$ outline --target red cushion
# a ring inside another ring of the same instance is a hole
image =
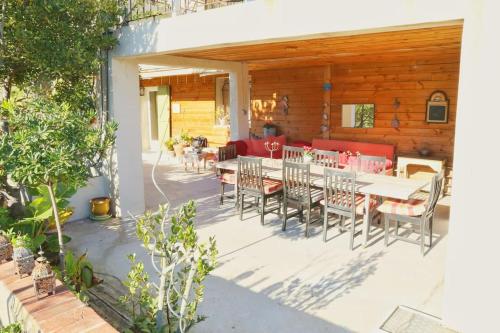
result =
[[[348,149],[344,149],[344,141],[335,140],[323,139],[313,139],[312,143],[312,147],[315,149],[323,150],[338,151],[345,151]]]
[[[344,152],[339,154],[339,165],[342,167],[346,167],[352,165],[357,166],[358,160],[357,162],[357,157],[358,156],[354,155],[349,156],[348,154]],[[391,169],[392,171],[393,161],[391,160],[386,158],[385,169],[386,167],[387,174],[391,175],[392,174]]]
[[[311,147],[311,142],[301,141],[303,140],[298,140],[290,143],[287,145],[294,147],[299,147],[301,148],[305,146],[310,147]]]
[[[270,179],[264,179],[263,182],[264,190],[265,194],[269,194],[282,190],[283,186],[281,181],[274,180]]]
[[[257,156],[262,157],[270,157],[270,153],[266,150],[265,145],[265,141],[270,143],[275,142],[279,142],[279,147],[277,151],[273,152],[273,158],[281,159],[282,155],[282,149],[283,145],[286,145],[286,139],[285,134],[277,137],[271,136],[264,139],[251,139],[245,140],[248,146],[247,155]]]
[[[365,214],[364,213],[364,205],[365,197],[366,196],[357,194],[354,198],[354,202],[356,214],[361,215]],[[369,204],[369,210],[371,211],[376,207],[378,203],[375,199],[371,198]],[[344,201],[343,205],[351,206],[350,205],[352,204],[349,202],[350,198],[346,198],[345,196],[341,196],[343,197],[337,199]],[[324,206],[325,205],[325,201],[324,199],[320,201],[320,204]],[[333,199],[333,196],[332,198],[329,199]]]
[[[394,159],[394,155],[395,149],[394,145],[386,144],[380,144],[363,142],[347,141],[339,140],[317,139],[313,139],[312,146],[314,149],[329,150],[337,151],[342,152],[350,151],[355,155],[356,152],[359,152],[364,155],[383,156],[392,161]],[[391,165],[392,168],[392,162]]]
[[[378,210],[383,213],[400,215],[411,216],[420,216],[425,212],[426,208],[424,200],[414,199],[406,200],[390,199],[386,199],[382,205],[378,207]]]
[[[236,147],[236,151],[237,155],[246,156],[247,154],[248,149],[247,144],[244,140],[237,140],[233,141],[229,141],[226,145],[234,144]]]
[[[236,173],[233,171],[225,170],[227,171],[223,171],[221,175],[219,176],[219,180],[224,183],[229,184],[235,185],[236,183]]]

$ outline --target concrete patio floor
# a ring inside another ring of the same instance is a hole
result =
[[[384,248],[381,229],[373,228],[371,244],[365,249],[360,246],[361,236],[356,237],[354,251],[348,250],[348,233],[340,234],[335,228],[330,229],[326,244],[322,241],[320,224],[313,224],[311,236],[307,239],[303,236],[304,226],[295,219],[291,219],[286,232],[282,232],[280,221],[276,215],[267,215],[263,227],[255,212],[248,212],[240,222],[231,201],[220,209],[218,202],[219,185],[214,173],[207,171],[197,174],[171,162],[162,162],[157,171],[158,183],[168,195],[173,208],[190,199],[196,200],[198,209],[197,224],[201,240],[215,234],[219,252],[219,265],[206,281],[206,294],[198,312],[208,318],[194,327],[194,332],[375,332],[397,305],[405,305],[440,317],[449,210],[449,198],[445,197],[438,205],[434,228],[436,237],[433,248],[422,258],[418,245],[397,241]],[[149,260],[135,235],[134,222],[113,220],[103,223],[81,221],[67,224],[64,231],[73,238],[69,246],[80,251],[87,250],[96,270],[124,279],[130,268],[125,255],[135,252],[152,274]],[[154,155],[144,154],[145,191],[148,208],[155,209],[161,198],[152,185],[150,176]]]

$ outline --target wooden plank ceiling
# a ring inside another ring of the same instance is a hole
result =
[[[385,32],[292,41],[215,48],[202,50],[188,51],[174,54],[178,56],[216,60],[237,61],[247,61],[250,70],[277,68],[312,66],[341,63],[400,61],[411,59],[424,59],[434,57],[438,54],[443,58],[456,58],[460,52],[462,29],[461,25],[437,27]]]

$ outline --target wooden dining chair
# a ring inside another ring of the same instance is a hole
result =
[[[386,174],[386,157],[382,156],[378,156],[360,155],[357,159],[358,167],[358,171],[369,173],[378,174]]]
[[[429,248],[432,248],[432,237],[433,219],[436,205],[441,193],[444,181],[443,171],[433,176],[431,183],[431,188],[427,200],[417,199],[403,200],[391,199],[387,199],[376,209],[384,215],[385,236],[384,239],[385,246],[388,246],[390,235],[389,229],[391,220],[395,221],[395,229],[393,238],[412,243],[419,244],[422,256],[425,254],[425,233],[429,232]],[[419,226],[420,232],[420,238],[416,241],[399,235],[399,231],[400,223],[408,223]]]
[[[240,220],[243,220],[243,215],[245,200],[245,196],[249,196],[254,198],[260,215],[262,226],[264,223],[264,216],[269,213],[276,212],[280,216],[281,209],[282,191],[283,187],[281,181],[268,179],[264,179],[262,173],[262,158],[256,157],[246,157],[238,156],[238,162],[237,181],[239,201],[240,216]],[[268,207],[269,199],[274,198],[276,199],[276,205]]]
[[[282,157],[283,161],[302,162],[303,162],[304,152],[304,148],[300,147],[286,146],[286,144],[283,148]]]
[[[339,164],[339,152],[335,151],[319,150],[315,149],[317,150],[314,150],[314,154],[313,163],[320,166],[334,168],[338,168]]]
[[[218,177],[220,181],[220,205],[223,205],[225,197],[233,197],[233,195],[225,195],[225,185],[231,185],[236,186],[236,175],[234,171],[228,170],[218,170]],[[236,145],[231,144],[226,146],[220,147],[218,149],[218,160],[219,162],[237,158]],[[235,199],[237,203],[237,198],[235,198]]]
[[[287,218],[298,215],[301,221],[303,220],[303,214],[305,210],[306,215],[305,217],[306,221],[305,236],[309,237],[309,227],[311,220],[311,209],[318,206],[323,197],[322,189],[311,188],[310,183],[310,164],[306,163],[291,162],[285,160],[283,163],[283,215],[282,230],[286,231]],[[288,215],[288,206],[297,209],[293,214]]]
[[[370,199],[370,212],[364,212],[364,196],[356,193],[356,176],[355,172],[344,171],[331,168],[324,168],[324,198],[320,203],[322,207],[323,215],[323,241],[326,242],[327,236],[327,231],[329,227],[329,214],[334,214],[339,216],[338,228],[340,232],[344,232],[344,222],[346,218],[350,220],[350,236],[349,247],[353,251],[354,238],[362,230],[356,231],[356,218],[358,215],[371,214],[376,206],[376,200]]]

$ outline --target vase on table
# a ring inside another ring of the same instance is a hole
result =
[[[311,155],[305,154],[303,157],[303,162],[306,163],[311,163],[313,160],[313,156]]]

